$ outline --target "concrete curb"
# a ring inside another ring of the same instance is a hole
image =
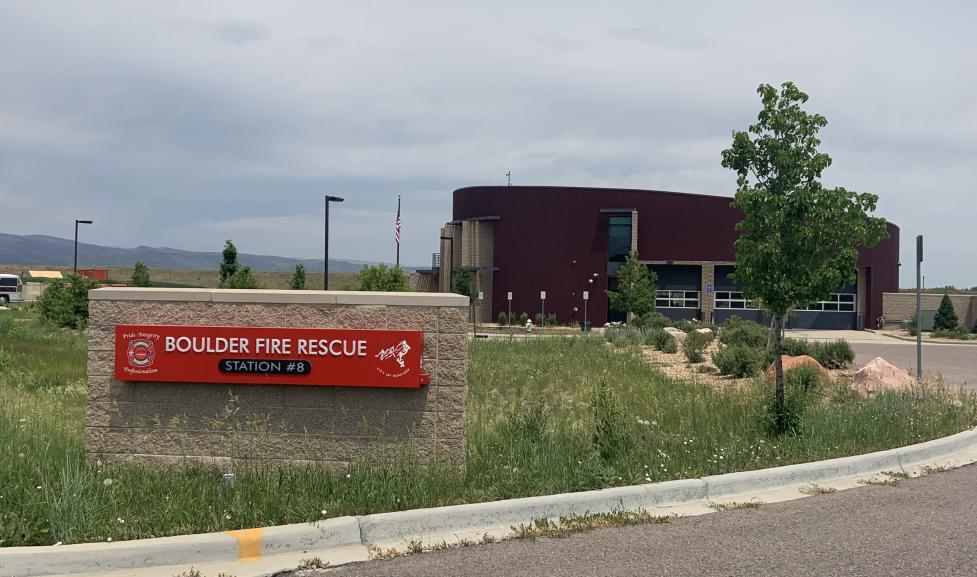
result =
[[[0,548],[0,577],[25,577],[43,575],[104,572],[148,567],[236,560],[256,556],[325,549],[361,543],[359,525],[356,518],[347,516],[316,522],[236,531],[125,541],[113,543],[91,543],[60,546],[20,547]]]
[[[0,577],[30,577],[40,575],[105,572],[143,567],[220,562],[357,545],[417,541],[463,533],[472,535],[529,523],[537,519],[668,507],[683,504],[703,504],[726,496],[817,483],[833,479],[897,470],[964,451],[977,449],[977,428],[950,436],[905,447],[850,457],[693,479],[500,501],[330,519],[318,522],[214,533],[108,543],[91,543],[74,545],[0,548]],[[959,462],[977,461],[975,455]]]
[[[364,545],[411,539],[422,540],[427,537],[463,532],[469,533],[530,523],[534,520],[616,511],[630,511],[705,499],[705,484],[699,479],[671,481],[655,484],[620,487],[599,490],[425,509],[369,515],[359,517],[361,531]]]

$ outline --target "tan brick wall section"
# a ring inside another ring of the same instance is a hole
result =
[[[458,296],[402,293],[395,295],[309,291],[261,291],[179,290],[99,289],[91,292],[88,365],[88,400],[86,424],[86,450],[90,457],[172,463],[189,460],[226,465],[245,459],[271,463],[294,462],[342,466],[362,457],[385,459],[408,453],[427,458],[444,459],[463,466],[465,459],[465,410],[467,395],[467,298]],[[352,328],[421,330],[424,334],[424,368],[431,376],[431,384],[417,389],[392,389],[271,385],[239,385],[186,383],[119,382],[113,379],[115,324]],[[352,295],[353,304],[338,304],[336,295]],[[228,299],[242,302],[213,302]]]
[[[911,319],[915,312],[916,306],[916,300],[915,293],[883,293],[883,314],[888,322],[902,321]],[[972,328],[977,320],[977,295],[950,294],[950,299],[957,315],[962,325],[967,328]],[[943,294],[925,293],[921,295],[921,303],[923,311],[938,310]]]

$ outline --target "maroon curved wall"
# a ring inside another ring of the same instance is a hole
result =
[[[588,289],[587,279],[595,272],[600,274],[592,287],[588,318],[596,325],[606,322],[608,215],[601,209],[622,209],[638,211],[638,251],[642,260],[677,261],[734,261],[735,224],[742,218],[742,213],[730,207],[731,198],[661,191],[599,188],[510,186],[481,186],[457,189],[453,194],[453,219],[458,220],[496,216],[494,256],[493,317],[507,308],[506,292],[513,291],[512,312],[533,314],[540,311],[539,291],[547,291],[546,313],[555,312],[561,322],[582,318],[581,312],[574,314],[573,307],[583,308],[581,291]],[[881,292],[898,290],[898,227],[889,224],[890,239],[860,254],[859,265],[873,267],[872,300],[875,310],[881,311]]]

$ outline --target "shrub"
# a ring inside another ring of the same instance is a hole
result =
[[[683,351],[687,359],[691,363],[701,363],[704,359],[703,352],[710,342],[711,339],[706,333],[694,331],[688,333],[683,343]]]
[[[756,416],[759,425],[769,436],[778,437],[783,435],[796,436],[801,433],[800,425],[806,406],[806,401],[803,394],[786,394],[784,406],[781,410],[775,401],[762,405]]]
[[[692,332],[695,328],[699,328],[697,324],[692,322],[693,321],[683,319],[674,323],[675,328],[687,333]]]
[[[720,329],[719,334],[719,339],[721,343],[728,345],[742,345],[757,348],[765,348],[769,333],[769,328],[752,321],[744,320],[734,315],[725,322]]]
[[[662,328],[653,328],[651,329],[644,329],[645,340],[645,344],[652,346],[661,351],[667,341],[674,341],[673,337]]]
[[[630,445],[630,431],[623,404],[616,392],[611,388],[605,380],[599,380],[592,389],[591,403],[593,414],[593,443],[601,458],[606,461],[612,459],[627,450]]]
[[[88,291],[98,287],[95,281],[75,275],[69,275],[68,279],[56,279],[50,282],[46,289],[36,301],[36,306],[41,316],[57,326],[78,329],[83,329],[87,325],[88,317]]]
[[[557,315],[554,313],[550,313],[552,314],[547,315],[545,319],[545,324],[548,326],[556,326],[557,324]]]
[[[514,433],[516,438],[524,438],[534,442],[540,441],[548,428],[549,412],[542,398],[538,397],[527,402],[519,403],[508,410],[505,415],[507,427]]]
[[[497,324],[500,326],[505,326],[509,324],[509,321],[507,313],[503,311],[504,312],[500,312],[497,318]]]
[[[959,326],[950,330],[934,330],[932,334],[933,337],[965,340],[969,340],[972,338],[969,332],[963,326]]]
[[[796,366],[785,373],[785,384],[791,389],[789,393],[796,396],[799,390],[806,394],[818,391],[823,383],[821,375],[817,368],[809,364]]]
[[[252,273],[250,267],[242,267],[226,279],[219,284],[220,288],[231,289],[254,289],[261,288]]]
[[[673,325],[673,321],[662,313],[656,311],[652,311],[633,319],[632,324],[638,327],[647,329],[660,328]]]
[[[812,349],[812,345],[807,341],[802,339],[796,339],[788,337],[782,339],[782,350],[784,355],[793,356],[799,356],[803,355],[814,356]]]
[[[812,356],[817,359],[820,364],[826,368],[831,369],[839,369],[847,367],[854,363],[855,356],[855,352],[849,343],[843,339],[833,341],[813,343],[811,352]]]
[[[956,328],[958,324],[958,318],[953,305],[947,293],[944,294],[934,319],[934,330],[951,330]]]
[[[662,343],[660,350],[665,353],[672,354],[676,353],[678,349],[678,345],[676,340],[669,335],[668,334],[669,338]]]
[[[712,354],[712,359],[722,375],[729,375],[739,378],[752,377],[758,375],[763,369],[765,358],[765,352],[761,349],[741,344],[724,345]]]
[[[529,319],[528,313],[524,312],[520,314],[519,319],[519,324],[523,326],[526,324]]]
[[[644,343],[644,336],[641,330],[630,326],[623,325],[621,326],[614,326],[605,328],[604,333],[605,339],[616,347],[639,346]]]
[[[367,291],[404,292],[409,290],[407,274],[398,266],[388,267],[383,262],[376,265],[363,265],[359,274],[359,278],[361,283],[360,290]]]

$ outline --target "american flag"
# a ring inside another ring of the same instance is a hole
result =
[[[400,200],[398,197],[398,211],[397,216],[395,222],[395,241],[397,246],[399,250],[400,240],[401,219],[400,214]]]

